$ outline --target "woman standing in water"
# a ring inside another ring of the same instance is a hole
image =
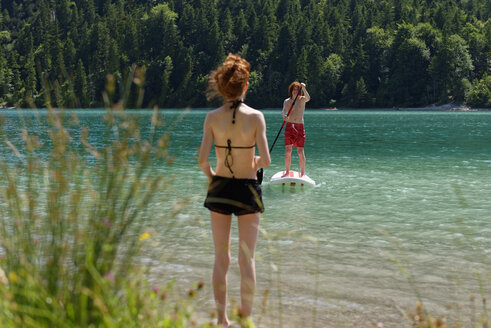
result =
[[[256,178],[256,169],[268,167],[271,162],[266,135],[266,125],[263,113],[248,106],[243,102],[247,91],[250,68],[250,64],[238,55],[229,54],[222,65],[210,74],[208,93],[209,100],[220,95],[225,103],[220,107],[208,113],[203,126],[203,134],[198,161],[200,167],[210,181],[204,205],[210,210],[212,231],[215,250],[215,258],[213,272],[213,287],[219,326],[228,327],[230,323],[227,314],[227,273],[230,261],[230,238],[232,214],[238,216],[239,250],[238,259],[241,277],[241,305],[240,312],[243,319],[247,319],[251,314],[256,282],[254,253],[259,229],[260,215],[264,210],[260,185]],[[211,168],[208,157],[214,141],[217,161],[216,172]],[[255,156],[255,146],[258,148],[259,156]]]

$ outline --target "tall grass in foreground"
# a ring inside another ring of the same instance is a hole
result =
[[[412,288],[418,300],[416,304],[415,309],[407,312],[402,311],[403,315],[413,328],[461,328],[465,327],[484,328],[488,328],[489,324],[487,304],[487,300],[483,290],[483,283],[481,275],[477,272],[481,296],[481,304],[482,308],[477,311],[481,313],[476,316],[476,298],[473,294],[470,298],[470,306],[472,311],[471,318],[466,318],[468,322],[471,322],[471,326],[467,326],[458,319],[453,319],[453,324],[449,323],[449,319],[448,315],[436,316],[429,311],[425,304],[421,295],[411,274],[410,275],[404,267],[409,263],[402,264],[398,259],[393,258],[394,262],[399,266],[401,272]],[[449,308],[450,311],[460,311],[456,308]]]
[[[140,127],[121,109],[124,102],[115,105],[111,104],[111,79],[108,79],[105,146],[98,148],[90,143],[89,129],[78,125],[76,117],[48,106],[47,125],[49,140],[43,140],[23,126],[21,142],[12,140],[5,132],[5,120],[0,123],[1,147],[8,147],[14,156],[0,160],[0,327],[184,327],[190,325],[194,292],[202,287],[196,285],[187,296],[170,301],[166,299],[167,291],[152,288],[145,278],[146,268],[138,262],[137,257],[149,236],[142,219],[154,194],[166,186],[163,177],[150,172],[150,161],[160,160],[164,164],[172,160],[167,151],[168,135],[156,136],[154,130],[163,123],[157,111],[152,115],[149,138],[145,140],[140,137]],[[130,77],[134,87],[140,88],[143,82],[135,69]],[[75,139],[68,130],[76,130],[81,140]]]

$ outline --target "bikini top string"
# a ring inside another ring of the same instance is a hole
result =
[[[226,148],[227,150],[226,156],[225,159],[225,167],[227,167],[231,173],[232,174],[232,178],[235,178],[234,173],[232,169],[233,161],[232,153],[232,148],[252,148],[250,147],[232,147],[231,145],[231,141],[229,138],[227,141],[227,146],[215,146],[221,148]],[[233,109],[233,113],[232,124],[235,124],[236,111],[238,107],[243,101],[241,98],[231,101],[232,104],[230,108]]]
[[[244,101],[240,98],[230,102],[232,102],[232,104],[230,108],[233,109],[233,115],[232,124],[235,124],[235,121],[236,111],[238,107],[238,106]]]
[[[233,163],[233,159],[231,151],[232,151],[231,141],[232,140],[228,139],[226,149],[227,147],[227,153],[225,157],[225,162],[224,160],[225,167],[227,167],[231,173],[232,174],[232,178],[236,178],[234,177],[234,173],[231,167],[232,167]]]

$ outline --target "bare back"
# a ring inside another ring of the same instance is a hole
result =
[[[226,177],[232,177],[244,179],[255,179],[258,165],[262,166],[255,157],[255,145],[257,148],[261,158],[265,159],[268,166],[270,161],[266,135],[266,129],[264,117],[262,113],[242,103],[237,109],[235,115],[235,123],[232,123],[233,119],[233,110],[226,104],[208,113],[204,124],[203,139],[200,151],[200,163],[208,160],[209,153],[213,142],[215,143],[215,149],[217,160],[216,175]],[[227,148],[229,139],[231,148]],[[227,160],[230,168],[226,166]],[[202,167],[203,171],[207,171]]]

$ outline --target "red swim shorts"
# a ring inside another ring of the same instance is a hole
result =
[[[304,124],[287,122],[286,124],[285,133],[285,146],[289,145],[293,145],[297,148],[303,148],[305,143],[305,135]]]

